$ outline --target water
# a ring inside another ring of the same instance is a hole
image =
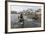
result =
[[[18,22],[18,18],[19,14],[11,14],[11,20],[14,24],[14,22]]]
[[[24,18],[24,28],[36,27],[40,27],[41,25],[42,24],[38,22],[33,20],[34,19],[30,19],[26,17],[28,16],[23,16]],[[20,16],[20,14],[11,14],[11,24],[12,28],[21,28],[22,26],[22,22],[20,23],[21,22],[17,22],[19,21],[18,16]]]

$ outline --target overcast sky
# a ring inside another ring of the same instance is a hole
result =
[[[24,5],[20,6],[22,5],[17,6],[19,5],[13,5],[15,6],[11,6],[11,11],[15,11],[20,12],[20,11],[27,10],[29,7],[29,9],[33,9],[33,11],[38,9],[42,7],[38,6],[22,6]]]

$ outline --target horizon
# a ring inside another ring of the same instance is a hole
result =
[[[14,5],[11,6],[11,11],[13,11],[22,12],[23,10],[32,9],[34,13],[35,10],[41,9],[41,6],[29,6],[17,5],[12,6]]]

